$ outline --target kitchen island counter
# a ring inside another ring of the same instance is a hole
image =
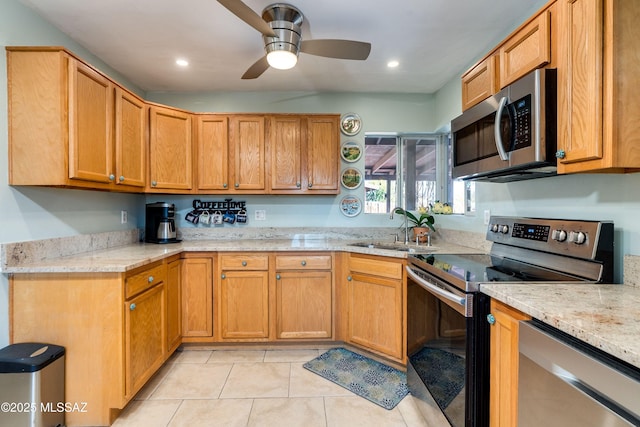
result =
[[[592,284],[538,284],[534,285],[518,284],[482,284],[481,292],[587,343],[630,364],[640,368],[640,288],[626,285]]]

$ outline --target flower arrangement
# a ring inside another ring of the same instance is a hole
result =
[[[434,226],[435,220],[434,216],[430,214],[427,208],[421,205],[418,210],[419,217],[408,211],[398,207],[394,209],[393,213],[401,214],[405,216],[409,222],[413,224],[411,228],[428,228],[435,232],[435,228]]]

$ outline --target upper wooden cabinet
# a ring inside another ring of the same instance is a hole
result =
[[[640,84],[640,58],[637,53],[640,49],[640,29],[635,21],[640,14],[640,2],[617,0],[562,0],[560,13],[562,21],[559,44],[561,50],[558,71],[558,173],[565,173],[595,171],[602,172],[626,172],[640,170],[640,103],[635,90]]]
[[[462,76],[462,111],[470,108],[530,72],[541,67],[556,67],[557,48],[554,34],[559,31],[559,23],[556,0],[551,0],[538,12],[525,22]]]
[[[9,123],[9,173],[11,185],[33,185],[64,186],[105,190],[140,191],[144,185],[144,164],[146,145],[144,106],[135,96],[121,89],[105,76],[72,56],[62,48],[17,48],[7,47]],[[135,103],[133,109],[124,103]]]
[[[545,10],[534,18],[527,24],[510,37],[505,43],[501,45],[499,52],[500,64],[500,88],[503,88],[533,70],[551,62],[551,11]]]
[[[266,189],[265,180],[265,117],[258,115],[232,115],[229,120],[229,148],[230,153],[229,164],[232,168],[229,174],[234,192],[262,192]]]
[[[193,148],[192,137],[192,118],[190,113],[158,105],[153,105],[149,107],[150,115],[149,162],[149,179],[147,190],[151,192],[184,192],[193,188],[192,152]]]
[[[473,67],[462,76],[462,109],[466,110],[499,91],[498,90],[499,84],[498,80],[499,74],[498,55],[491,55]]]
[[[337,194],[339,190],[338,174],[339,162],[339,115],[280,115],[269,117],[267,133],[268,148],[270,153],[270,194]]]
[[[229,160],[228,117],[223,115],[196,115],[196,131],[197,169],[196,173],[197,179],[197,190],[204,190],[225,191],[229,189],[230,176],[229,175]]]

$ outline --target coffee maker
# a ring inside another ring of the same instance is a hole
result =
[[[178,242],[175,221],[175,205],[163,202],[149,203],[146,206],[145,241],[153,243],[173,243]]]

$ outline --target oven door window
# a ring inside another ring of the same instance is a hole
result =
[[[463,427],[465,423],[465,397],[467,330],[466,318],[446,302],[442,301],[413,282],[408,281],[408,313],[413,313],[408,320],[408,351],[410,362],[424,385],[447,418],[454,427]]]

